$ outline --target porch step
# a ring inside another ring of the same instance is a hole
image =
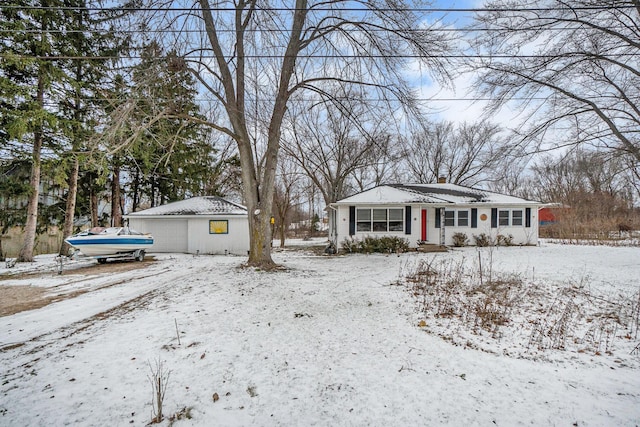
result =
[[[419,252],[425,253],[442,252],[448,252],[449,248],[447,246],[436,244],[420,244],[422,245],[418,245],[417,250]]]

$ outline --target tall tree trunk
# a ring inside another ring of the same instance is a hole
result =
[[[33,140],[32,159],[32,165],[30,179],[31,192],[29,197],[26,222],[24,232],[24,240],[18,256],[18,262],[33,262],[35,241],[36,239],[40,181],[41,169],[41,152],[43,140],[43,124],[39,124],[34,132]],[[44,101],[44,71],[41,70],[38,77],[37,94],[37,101],[39,108],[43,109]]]
[[[41,158],[40,158],[42,143],[42,133],[37,131],[34,135],[34,142],[32,156],[32,166],[30,180],[31,191],[28,202],[26,223],[24,230],[24,240],[18,256],[18,262],[32,262],[33,260],[37,226],[38,207],[41,166]]]
[[[132,192],[133,192],[132,212],[136,212],[139,204],[139,197],[138,193],[139,189],[139,172],[136,168],[135,174],[134,172],[133,188]]]
[[[149,207],[156,207],[156,176],[154,173],[151,178],[151,183],[150,199],[151,206]]]
[[[286,222],[282,221],[280,227],[279,231],[280,233],[280,247],[283,248],[285,247],[286,236],[286,232],[285,223]]]
[[[286,233],[286,217],[289,212],[290,208],[290,193],[287,187],[281,196],[282,203],[275,203],[275,209],[277,213],[280,224],[278,232],[280,240],[280,247],[283,248],[285,247]]]
[[[268,268],[276,266],[271,257],[271,245],[272,233],[270,221],[272,211],[274,190],[282,123],[290,93],[289,87],[297,56],[302,46],[301,35],[308,10],[306,0],[296,0],[291,31],[281,67],[277,95],[269,123],[264,167],[258,164],[254,157],[252,141],[247,130],[247,124],[245,112],[245,62],[244,39],[247,20],[242,19],[242,11],[249,3],[240,2],[236,11],[236,61],[235,76],[225,59],[210,5],[208,0],[199,0],[207,34],[218,63],[225,101],[225,108],[235,134],[234,138],[238,146],[243,184],[244,195],[248,211],[250,242],[248,265]]]
[[[92,184],[90,192],[90,199],[91,221],[91,227],[99,227],[98,204],[98,196],[94,186]]]
[[[63,240],[73,234],[73,225],[74,221],[77,196],[79,169],[79,161],[77,156],[74,156],[72,169],[68,179],[68,189],[64,222],[63,229],[63,239],[59,254],[62,255],[68,255],[69,253],[70,245]]]
[[[296,0],[296,11],[293,17],[291,34],[282,64],[278,90],[269,125],[267,136],[267,148],[265,154],[265,161],[261,181],[258,186],[258,181],[243,181],[249,209],[249,219],[251,243],[248,264],[256,266],[275,266],[271,256],[271,243],[272,239],[270,221],[273,204],[273,198],[275,190],[275,180],[280,146],[281,128],[286,109],[289,96],[289,83],[293,74],[297,55],[300,49],[300,37],[306,17],[307,5],[306,0]],[[244,138],[238,142],[241,163],[243,171],[254,167],[253,159],[246,158],[246,151],[251,152],[251,140]],[[245,144],[245,151],[241,148]]]
[[[112,178],[111,193],[111,216],[112,220],[111,222],[113,227],[118,227],[122,226],[122,215],[121,206],[120,199],[121,201],[120,180],[120,168],[118,159],[114,159],[113,166]]]
[[[75,100],[73,106],[73,117],[74,121],[72,125],[73,132],[72,135],[73,161],[71,170],[68,179],[68,189],[63,230],[63,239],[60,250],[60,255],[68,255],[70,251],[71,246],[63,240],[73,234],[73,229],[77,199],[80,162],[78,157],[78,153],[81,149],[79,147],[83,138],[81,133],[82,125],[82,100],[80,88],[76,87],[75,92]],[[75,76],[75,80],[79,82],[83,80],[82,66],[80,61],[76,61],[74,70]],[[76,14],[76,24],[80,29],[82,26],[82,14]]]

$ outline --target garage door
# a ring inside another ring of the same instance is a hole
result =
[[[144,219],[144,226],[145,232],[153,234],[154,240],[154,245],[150,252],[167,252],[186,253],[188,245],[187,220]]]

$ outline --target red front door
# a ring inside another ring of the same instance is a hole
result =
[[[427,238],[427,211],[426,209],[422,209],[421,214],[421,240],[426,242]]]

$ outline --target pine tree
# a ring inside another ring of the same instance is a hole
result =
[[[158,42],[151,42],[143,48],[140,63],[133,70],[133,78],[127,103],[114,116],[115,121],[128,123],[129,141],[121,152],[122,167],[128,171],[128,176],[132,179],[128,190],[133,202],[133,211],[144,204],[154,206],[201,193],[215,161],[215,151],[210,142],[208,129],[197,122],[204,120],[195,101],[197,93],[194,80],[182,60],[173,51],[165,55]]]
[[[53,58],[58,54],[57,47],[61,33],[54,31],[65,23],[60,7],[64,4],[57,0],[42,0],[36,3],[26,0],[18,0],[10,5],[3,5],[0,9],[0,56],[4,59],[0,64],[0,87],[2,94],[0,109],[5,131],[2,136],[3,148],[23,152],[31,146],[30,155],[31,169],[29,181],[30,186],[24,231],[24,240],[17,261],[33,261],[33,252],[37,229],[38,208],[41,170],[41,154],[43,147],[50,147],[58,132],[59,119],[56,111],[47,107],[56,102],[52,89],[54,82],[59,81],[63,74]]]
[[[70,9],[64,10],[67,17],[66,37],[61,45],[61,51],[68,59],[63,62],[66,76],[60,89],[62,100],[60,104],[61,112],[64,118],[64,131],[69,149],[63,152],[63,161],[67,175],[67,188],[63,235],[63,239],[72,234],[75,215],[81,161],[85,164],[95,138],[96,118],[105,115],[105,102],[100,95],[104,90],[111,67],[109,61],[100,58],[117,57],[128,45],[127,39],[115,33],[112,29],[103,27],[111,21],[102,14],[91,13],[85,0],[66,0]],[[69,246],[63,242],[60,251],[61,255],[69,252]]]

